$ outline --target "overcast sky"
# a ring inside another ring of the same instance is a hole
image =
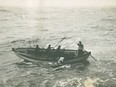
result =
[[[116,6],[116,0],[0,0],[0,6],[6,6],[21,7],[33,7],[42,6],[46,6],[61,7],[72,7],[79,6],[77,7],[90,6],[98,7],[105,6]]]

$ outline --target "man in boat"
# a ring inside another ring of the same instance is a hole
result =
[[[40,49],[38,45],[37,44],[35,50],[35,51],[38,55],[40,51]]]
[[[60,44],[56,50],[56,56],[59,57],[61,56],[61,47]]]
[[[79,56],[83,55],[84,51],[83,52],[84,47],[81,41],[79,41],[78,45],[77,43],[78,47],[78,54]]]
[[[50,44],[46,50],[46,51],[48,54],[51,50],[51,46]]]

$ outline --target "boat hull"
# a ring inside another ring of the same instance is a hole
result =
[[[84,52],[84,54],[80,56],[74,56],[76,55],[70,56],[76,52],[76,50],[68,50],[68,49],[63,52],[66,54],[60,57],[56,56],[50,56],[46,53],[46,49],[42,49],[42,52],[40,52],[44,54],[39,54],[35,52],[35,48],[15,48],[17,49],[13,49],[13,50],[17,56],[26,61],[37,63],[40,62],[45,62],[58,63],[61,57],[64,57],[63,61],[62,61],[59,63],[66,64],[78,63],[82,62],[80,63],[87,61],[88,58],[91,54],[91,52],[86,52],[88,51]],[[54,50],[53,52],[55,52]]]

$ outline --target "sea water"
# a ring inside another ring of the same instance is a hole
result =
[[[14,8],[0,7],[0,87],[116,87],[116,38],[116,8],[105,8],[107,7],[101,8],[41,8],[35,9],[27,8],[29,9],[18,8]],[[13,48],[22,47],[34,47],[38,44],[41,48],[46,48],[50,43],[52,47],[55,47],[58,43],[60,44],[62,48],[73,49],[77,49],[77,42],[79,41],[81,40],[84,45],[85,49],[92,52],[92,56],[93,56],[99,61],[96,61],[90,57],[89,56],[90,65],[85,66],[83,65],[75,64],[74,66],[68,65],[63,66],[65,67],[60,67],[59,69],[55,69],[50,67],[44,66],[39,66],[38,64],[28,63],[23,63],[21,59],[14,54],[11,49]],[[59,42],[63,37],[67,38],[60,43]]]

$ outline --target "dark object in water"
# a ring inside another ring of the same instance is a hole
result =
[[[63,50],[65,49],[61,49],[60,53],[59,54],[58,56],[56,52],[58,51],[55,49],[51,49],[48,55],[48,53],[47,53],[46,49],[39,48],[39,51],[37,51],[37,48],[12,48],[12,51],[14,51],[16,55],[25,61],[33,62],[37,62],[42,61],[40,62],[45,62],[63,65],[64,64],[68,64],[81,63],[85,63],[90,55],[91,55],[91,52],[85,51],[84,51],[83,55],[80,56],[76,54],[77,50],[67,49]]]

